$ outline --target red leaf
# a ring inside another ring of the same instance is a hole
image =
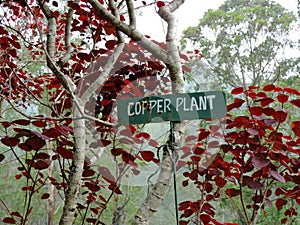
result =
[[[287,146],[284,144],[278,141],[276,141],[273,145],[273,149],[277,151],[286,151],[287,150]]]
[[[289,96],[285,94],[281,94],[277,96],[277,98],[280,103],[284,103],[288,101]]]
[[[19,174],[15,175],[15,177],[18,181],[22,176],[22,174]]]
[[[191,71],[192,70],[188,67],[184,65],[182,67],[183,72],[185,72],[190,73]]]
[[[9,224],[15,224],[15,220],[11,217],[5,217],[3,220],[4,223]]]
[[[0,154],[0,164],[5,158],[6,157],[2,154]]]
[[[244,100],[237,98],[235,100],[234,98],[234,103],[233,103],[229,105],[227,105],[227,110],[228,112],[232,110],[234,108],[238,108],[242,106],[245,101],[246,100]]]
[[[234,197],[240,194],[240,191],[236,189],[232,188],[230,188],[225,191],[225,192],[230,198],[233,197]]]
[[[300,99],[295,99],[297,100],[291,100],[290,103],[298,107],[300,107]]]
[[[46,122],[37,120],[38,121],[32,121],[32,124],[38,127],[43,128],[46,126]]]
[[[247,131],[248,133],[254,135],[258,135],[259,133],[256,129],[250,128],[248,128]]]
[[[31,151],[32,150],[26,143],[22,143],[17,146],[25,151]]]
[[[30,133],[36,136],[45,140],[50,140],[50,138],[48,136],[44,135],[39,132],[35,131],[31,131]]]
[[[12,212],[11,215],[14,216],[21,218],[23,218],[21,214],[18,212]]]
[[[41,199],[48,199],[50,196],[50,194],[48,193],[44,193],[41,197]]]
[[[126,151],[120,148],[112,148],[111,152],[113,156],[118,156],[122,154],[122,153]]]
[[[12,122],[12,123],[25,126],[30,124],[30,121],[28,120],[22,119],[18,119],[20,120],[16,120]]]
[[[284,87],[284,91],[286,91],[288,93],[293,94],[300,95],[300,92],[298,90],[291,88],[287,88],[289,87],[285,88]]]
[[[179,204],[178,210],[181,211],[186,209],[189,208],[191,202],[189,201],[185,201],[180,203]]]
[[[269,165],[270,163],[270,161],[268,159],[261,157],[254,156],[253,155],[252,160],[253,165],[260,169],[261,169]]]
[[[158,142],[155,140],[151,139],[149,142],[149,145],[156,148],[158,147]]]
[[[215,133],[221,128],[220,125],[212,125],[208,128],[210,128],[210,132],[213,133]]]
[[[160,7],[158,8],[165,6],[165,3],[161,1],[158,1],[157,3],[157,7]]]
[[[264,107],[268,105],[273,102],[275,101],[271,98],[267,97],[268,98],[265,98],[258,100],[261,104],[262,107]]]
[[[28,173],[24,171],[23,173],[22,171],[22,175],[26,177],[28,179],[32,178],[31,177]]]
[[[105,43],[105,47],[109,50],[112,50],[113,49],[115,45],[117,45],[118,42],[115,40],[110,40]]]
[[[122,193],[118,186],[111,184],[110,186],[109,184],[109,189],[113,191],[114,193],[118,194],[122,194]]]
[[[40,152],[36,154],[35,159],[49,159],[50,157],[50,155],[44,152]]]
[[[267,98],[267,96],[265,92],[258,92],[257,95],[257,97],[262,98]]]
[[[190,135],[186,137],[185,142],[196,141],[197,139],[197,137],[193,135]]]
[[[12,125],[11,124],[10,122],[3,121],[5,122],[1,122],[2,126],[6,128]]]
[[[200,219],[204,224],[208,224],[212,219],[211,216],[210,216],[206,214],[202,214],[200,215]]]
[[[115,183],[115,178],[111,173],[108,168],[107,168],[103,166],[99,166],[99,170],[98,170],[99,172],[105,180],[106,180],[110,183],[113,184],[111,183]]]
[[[216,185],[220,188],[222,188],[226,185],[227,181],[224,179],[218,176],[216,178],[215,176],[215,181]]]
[[[132,145],[133,143],[133,141],[129,139],[125,138],[121,138],[120,137],[119,142],[123,144]]]
[[[282,111],[277,111],[272,115],[274,119],[278,121],[280,123],[284,122],[285,121],[287,117],[287,113]]]
[[[181,220],[180,221],[179,225],[188,225],[189,223],[189,221],[185,221]]]
[[[84,170],[82,176],[85,177],[90,177],[95,175],[95,171],[91,169],[87,169],[89,170]]]
[[[201,155],[205,153],[206,149],[203,148],[198,145],[196,145],[194,149],[194,154],[199,155]]]
[[[286,182],[284,177],[280,175],[277,171],[271,170],[270,173],[271,176],[277,180],[282,183],[285,183]]]
[[[153,161],[153,159],[155,155],[152,151],[142,151],[140,152],[142,157],[146,162],[150,162],[152,159]]]
[[[182,182],[182,186],[184,187],[188,186],[189,183],[188,180],[186,180]]]
[[[89,182],[85,182],[84,184],[90,191],[95,192],[99,191],[100,189],[100,188],[97,184]]]
[[[20,49],[21,47],[20,43],[15,41],[11,41],[11,45],[13,45],[16,49]]]
[[[110,140],[103,139],[99,140],[96,142],[100,145],[96,147],[100,147],[99,146],[101,147],[105,147],[111,144],[111,141]]]
[[[61,135],[61,134],[58,129],[54,128],[50,128],[46,130],[42,133],[45,135],[51,138],[55,139],[59,136]]]
[[[60,146],[58,146],[57,149],[57,153],[63,157],[65,159],[73,159],[73,152],[70,150],[64,148]]]
[[[265,91],[273,91],[275,89],[275,85],[271,84],[264,86],[263,89]]]
[[[210,132],[206,131],[201,131],[198,135],[198,141],[201,141],[205,139],[209,136]]]
[[[185,166],[186,166],[186,162],[182,160],[178,160],[176,168],[176,170],[178,170]],[[158,163],[158,159],[157,162],[154,161],[156,160],[152,160],[156,163],[157,163]]]
[[[105,23],[103,27],[107,35],[110,35],[114,33],[115,31],[114,26],[111,24],[107,22],[106,25]]]
[[[138,134],[137,133],[136,138],[141,138],[142,137],[148,140],[149,138],[150,140],[150,134],[149,134],[145,132],[142,132]]]
[[[248,93],[247,91],[247,96],[248,96],[253,99],[257,97],[257,94],[255,92],[249,91]]]
[[[3,138],[2,137],[1,142],[5,145],[11,147],[13,147],[17,145],[19,145],[17,144],[21,141],[17,138],[15,137],[9,137],[7,136]]]
[[[33,190],[33,186],[25,186],[21,188],[23,189],[21,190],[26,191],[32,191]]]
[[[108,99],[105,99],[101,101],[102,106],[106,106],[112,103],[112,101]]]
[[[207,148],[219,148],[220,146],[220,145],[219,141],[211,141],[207,143]]]
[[[132,154],[125,152],[123,152],[122,155],[122,159],[124,162],[133,166],[137,166],[136,165],[134,162],[135,158]]]
[[[255,89],[259,89],[259,86],[250,86],[248,87],[250,91],[251,89],[251,91]]]
[[[194,164],[198,164],[200,162],[201,158],[198,156],[193,155],[193,156],[190,157],[190,158]],[[195,175],[197,171],[194,170],[193,172],[195,172]]]
[[[244,90],[243,87],[236,87],[238,88],[234,88],[231,92],[231,94],[239,94],[243,93]]]
[[[260,183],[256,181],[249,181],[251,182],[247,182],[249,183],[247,184],[250,189],[255,190],[261,190],[263,187],[264,186]]]
[[[32,166],[36,169],[39,170],[47,169],[49,167],[50,163],[50,162],[49,160],[45,160],[41,159],[42,160],[38,160],[34,163],[33,164]]]
[[[287,200],[280,198],[281,199],[277,199],[276,202],[276,208],[279,210],[281,210],[284,205],[287,204]]]
[[[93,218],[86,218],[86,222],[90,224],[96,224],[97,219]]]
[[[300,137],[300,121],[295,121],[293,122],[292,123],[292,129],[295,135],[299,137]]]
[[[128,137],[132,137],[134,132],[133,132],[129,129],[125,129],[120,131],[120,135]]]
[[[220,145],[222,146],[220,147],[224,153],[226,153],[232,150],[233,149],[232,145],[228,145],[222,144],[224,145]]]
[[[250,107],[250,111],[252,115],[259,116],[263,115],[262,114],[262,107],[254,106],[252,107]]]
[[[39,150],[44,146],[46,145],[46,144],[45,140],[37,136],[34,136],[29,138],[23,143],[25,144],[32,150],[38,151]]]
[[[54,7],[58,7],[58,3],[55,1],[53,1],[52,4]]]
[[[194,213],[192,209],[188,209],[184,210],[184,213],[180,216],[181,218],[184,217],[189,217]]]
[[[279,87],[275,87],[274,92],[282,92],[283,90],[283,89]]]
[[[275,113],[275,109],[269,107],[267,108],[263,108],[262,111],[265,115],[270,116]]]

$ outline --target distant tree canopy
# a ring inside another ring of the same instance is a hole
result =
[[[286,77],[295,75],[299,68],[299,58],[297,58],[295,52],[300,51],[296,44],[297,40],[292,40],[292,35],[295,31],[295,25],[297,21],[297,17],[292,13],[273,1],[259,0],[250,1],[248,0],[227,0],[219,9],[207,11],[196,27],[190,27],[184,31],[184,35],[182,41],[182,45],[185,46],[191,42],[201,52],[203,56],[209,63],[215,77],[222,84],[226,84],[234,87],[238,86],[257,85],[276,82]]]

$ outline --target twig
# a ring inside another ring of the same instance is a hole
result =
[[[132,29],[135,29],[136,27],[136,18],[134,10],[135,10],[134,7],[132,0],[127,0],[126,2],[127,6],[127,10],[129,15],[130,24],[129,24]]]
[[[62,66],[67,60],[69,60],[72,54],[73,49],[71,45],[71,28],[72,20],[74,12],[74,9],[70,8],[69,9],[66,21],[65,32],[65,43],[66,51],[62,58],[61,58],[59,62]],[[75,0],[74,3],[78,3],[78,0]]]

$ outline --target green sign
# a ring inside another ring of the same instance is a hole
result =
[[[179,94],[175,94],[156,96],[122,99],[119,100],[117,109],[118,115],[118,120],[120,124],[140,124],[154,122],[172,121],[175,122],[177,121],[210,118],[221,118],[225,116],[227,111],[225,94],[220,91],[210,91],[206,92],[202,92]]]

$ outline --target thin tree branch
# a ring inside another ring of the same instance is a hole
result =
[[[48,27],[47,42],[47,50],[51,59],[55,57],[56,49],[56,25],[56,19],[53,13],[50,9],[49,7],[44,0],[38,0],[38,2],[43,12],[47,19],[48,23]]]
[[[127,9],[129,17],[129,21],[130,21],[129,25],[132,29],[136,29],[136,18],[134,10],[135,10],[134,7],[132,0],[127,0],[126,2],[127,6]]]
[[[113,14],[116,18],[120,18],[120,15],[119,10],[115,5],[115,4],[114,0],[109,0],[109,5],[111,10]],[[118,40],[119,43],[123,43],[124,41],[124,37],[123,37],[121,32],[118,30],[116,30],[116,33]]]
[[[166,51],[164,50],[158,45],[154,43],[148,39],[141,33],[137,30],[132,28],[128,25],[124,23],[118,18],[113,15],[107,11],[107,9],[98,2],[100,1],[94,0],[88,0],[89,3],[93,6],[96,11],[96,14],[101,17],[103,17],[109,21],[113,26],[125,34],[129,37],[138,42],[140,46],[141,46],[147,50],[151,53],[156,57],[166,63],[169,62],[168,55]]]
[[[163,19],[167,22],[168,26],[167,31],[166,41],[168,49],[169,61],[170,62],[166,63],[168,68],[170,72],[171,79],[173,82],[172,88],[174,93],[180,93],[184,92],[184,80],[181,65],[179,53],[176,42],[175,43],[176,31],[175,26],[176,20],[175,16],[172,14],[178,7],[184,3],[184,0],[174,0],[168,5],[164,6],[160,8],[158,13],[162,19]]]
[[[95,93],[98,88],[101,87],[110,74],[116,62],[123,50],[125,46],[125,43],[124,38],[121,32],[117,29],[116,28],[116,32],[118,40],[118,44],[116,48],[109,58],[108,59],[106,63],[102,73],[98,77],[84,92],[80,98],[85,104],[91,96]],[[119,11],[115,4],[113,0],[109,0],[110,7],[112,11],[112,12],[116,18],[120,17]]]
[[[62,58],[60,59],[59,63],[62,65],[64,65],[65,62],[69,60],[71,56],[73,51],[73,47],[71,45],[71,38],[72,34],[71,31],[71,27],[74,11],[74,9],[70,8],[69,9],[66,21],[65,32],[65,43],[66,51]],[[80,1],[78,0],[73,1],[76,3],[77,3]]]

